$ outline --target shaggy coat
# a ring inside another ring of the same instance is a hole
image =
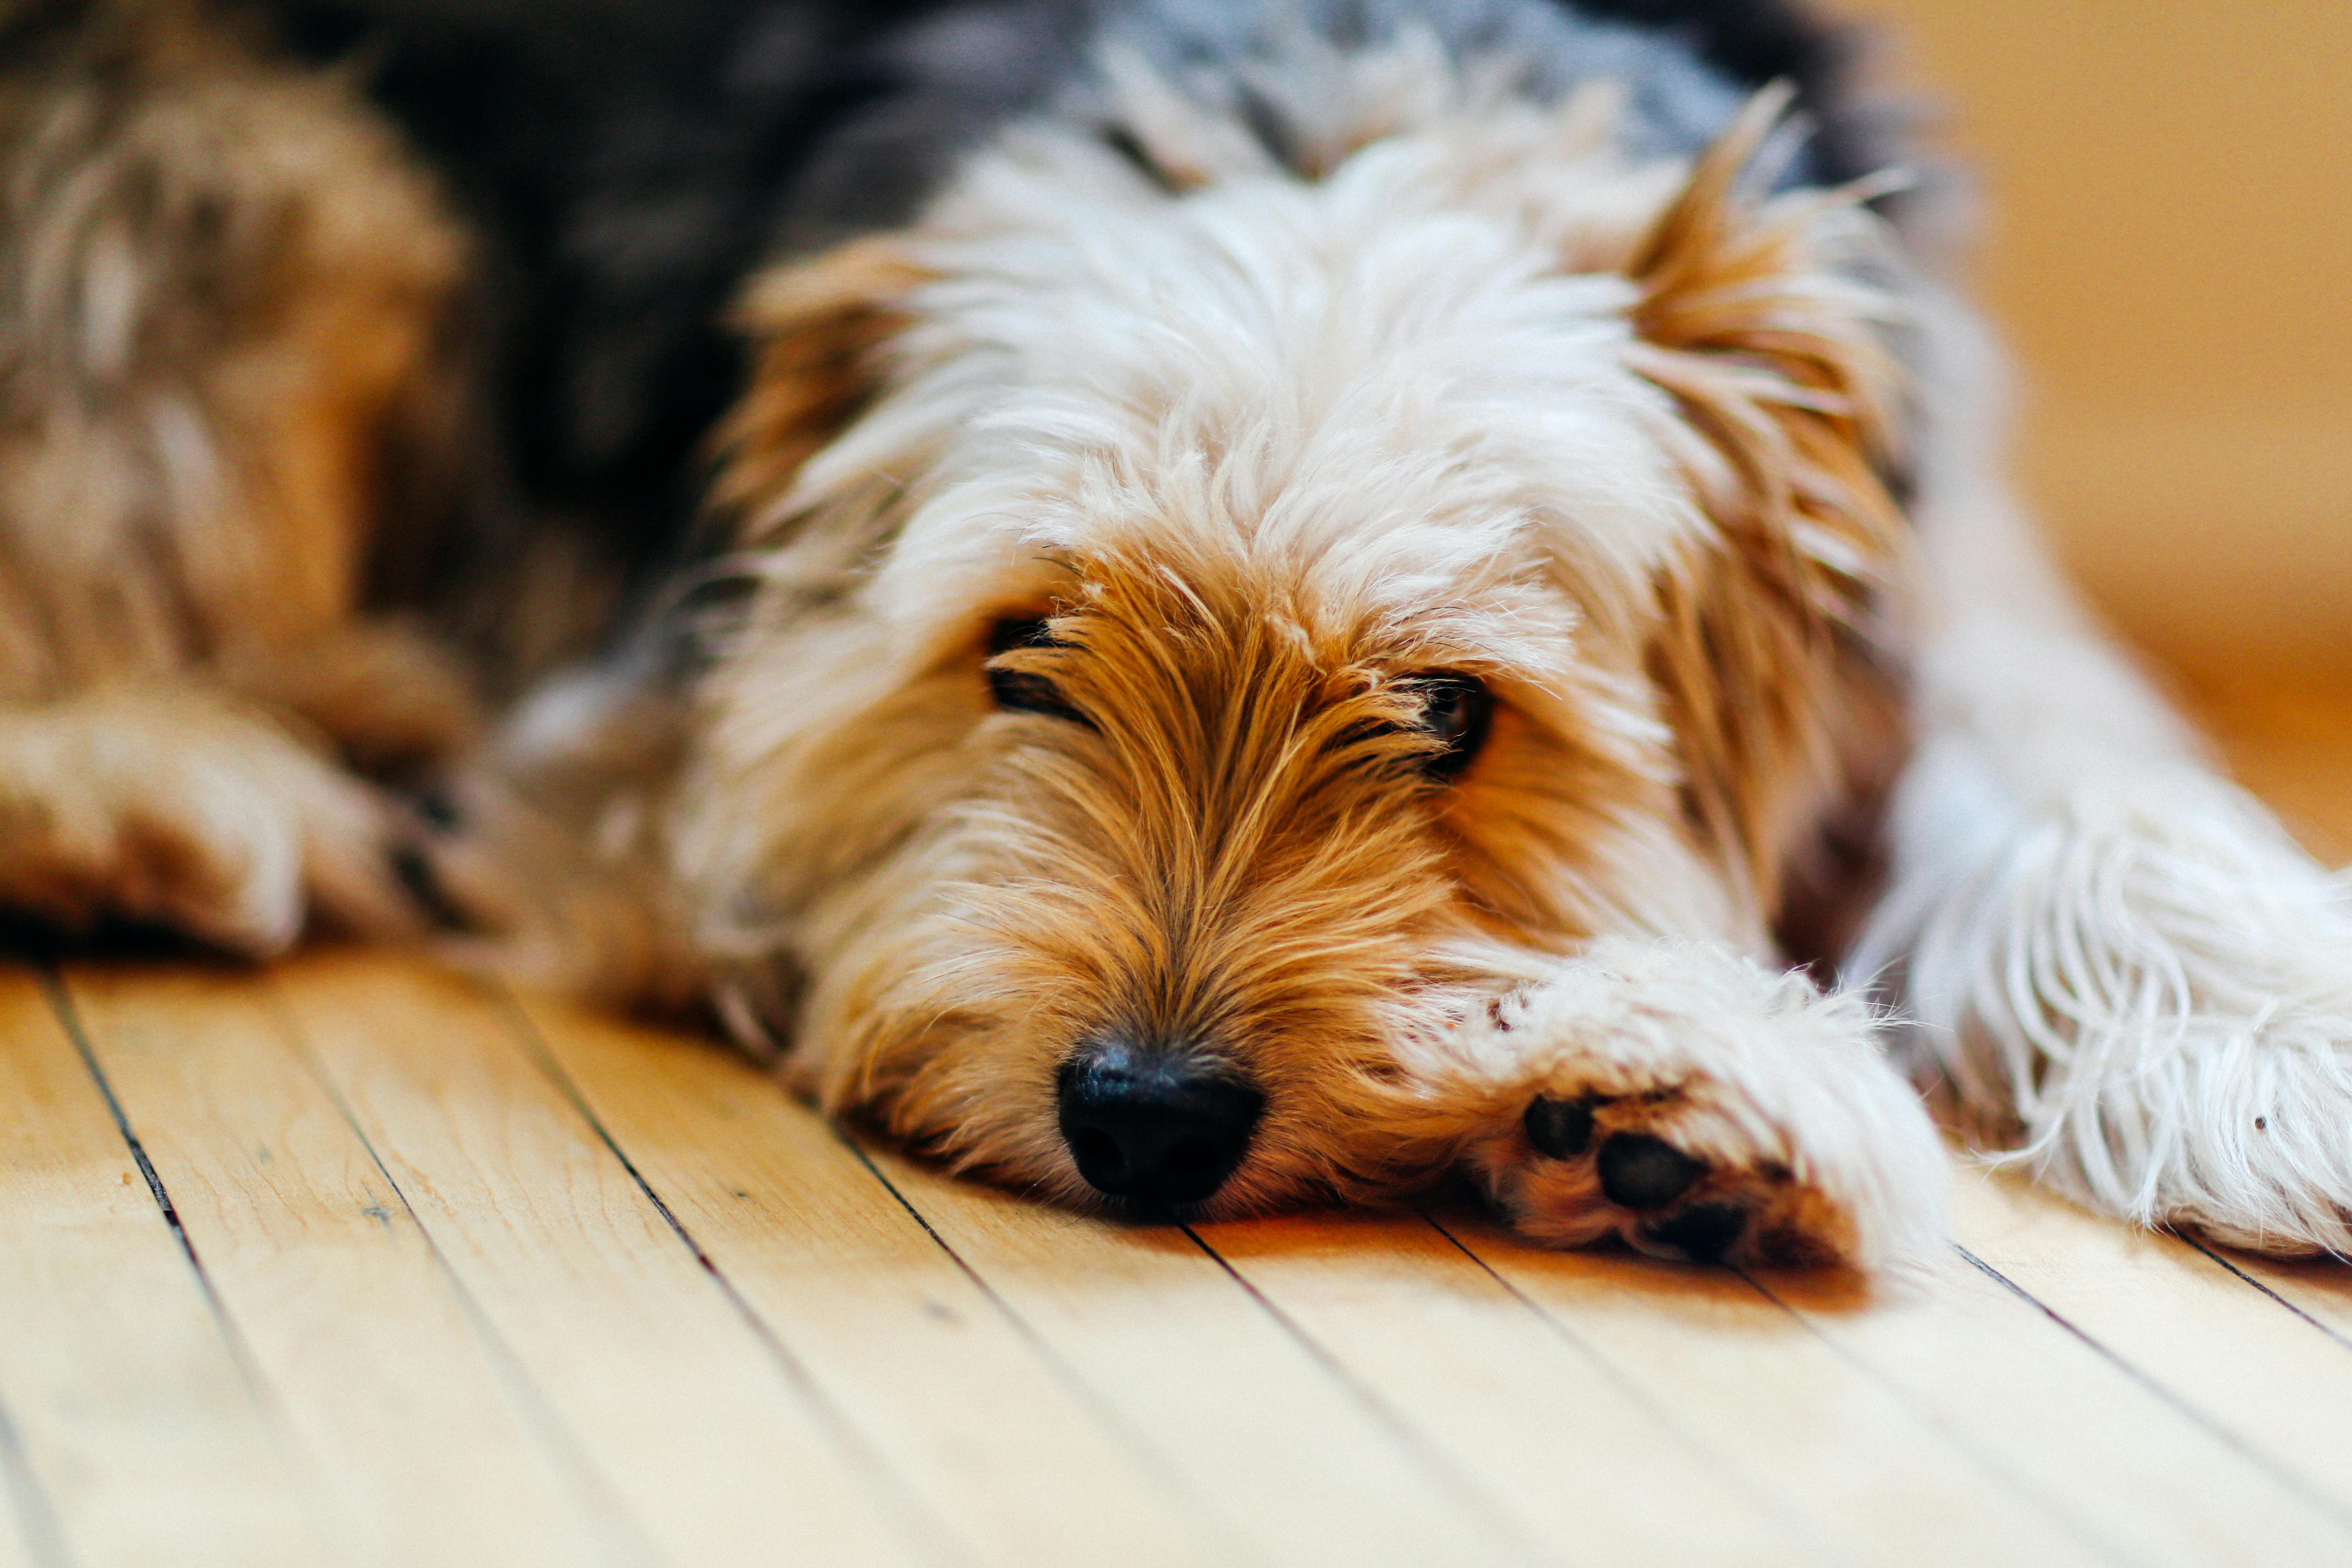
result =
[[[1831,37],[1774,5],[1652,0],[1132,0],[859,9],[742,1],[459,13],[359,0],[235,11],[152,0],[0,6],[0,902],[58,925],[154,920],[230,947],[274,952],[315,920],[406,934],[620,1002],[703,1005],[819,1101],[963,1168],[1060,1201],[1162,1215],[1396,1195],[1464,1170],[1530,1236],[1705,1258],[1893,1266],[1933,1251],[1946,1162],[1908,1069],[1970,1137],[2110,1212],[2287,1253],[2352,1246],[2352,925],[2332,884],[2198,753],[2064,594],[1999,488],[1993,374],[1968,315],[1932,281]]]

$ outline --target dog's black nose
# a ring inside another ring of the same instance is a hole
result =
[[[1228,1066],[1174,1048],[1138,1047],[1117,1039],[1089,1045],[1063,1065],[1058,1076],[1059,1127],[1081,1175],[1097,1190],[1112,1196],[1159,1204],[1192,1204],[1210,1197],[1241,1163],[1264,1108],[1265,1097]]]

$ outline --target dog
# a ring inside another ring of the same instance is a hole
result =
[[[2104,1213],[2278,1254],[2352,1253],[2352,921],[2337,886],[2231,784],[2069,595],[2001,485],[1998,360],[1937,270],[1931,189],[1906,184],[1886,114],[1852,87],[1843,36],[1774,0],[1008,0],[832,7],[804,0],[446,7],[428,0],[6,0],[0,35],[0,906],[68,931],[141,921],[260,956],[320,926],[412,940],[625,1005],[702,1008],[826,1109],[1040,1199],[1161,1219],[1396,1197],[1465,1172],[1529,1237],[1679,1258],[1902,1270],[1939,1247],[1947,1164],[1934,1119]]]

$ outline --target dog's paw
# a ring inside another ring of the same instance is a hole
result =
[[[1612,1093],[1583,1075],[1565,1074],[1528,1101],[1517,1135],[1485,1140],[1473,1150],[1473,1163],[1496,1200],[1524,1234],[1555,1245],[1581,1246],[1614,1234],[1637,1249],[1661,1258],[1706,1262],[1833,1264],[1858,1252],[1853,1207],[1814,1180],[1801,1180],[1792,1141],[1774,1128],[1755,1139],[1720,1112],[1726,1087],[1698,1071],[1604,1075]]]
[[[2080,1134],[2063,1159],[2027,1166],[2081,1202],[2231,1247],[2278,1257],[2352,1258],[2352,941],[2327,953],[2296,952],[2294,942],[2280,942],[2269,956],[2281,968],[2299,961],[2311,977],[2298,995],[2284,984],[2236,1012],[2219,1008],[2182,1020],[2154,1050],[2143,1036],[2108,1073],[2098,1100],[2086,1101],[2108,1126],[2134,1124],[2163,1130],[2136,1144],[2138,1160],[2095,1165],[2080,1155]],[[2068,1132],[2090,1119],[2091,1110],[2070,1107]]]
[[[1878,1056],[1874,1019],[1858,1000],[1822,996],[1806,982],[1709,949],[1608,942],[1550,980],[1500,998],[1463,1026],[1476,1036],[1465,1052],[1512,1089],[1491,1096],[1487,1124],[1465,1149],[1471,1170],[1522,1234],[1554,1245],[1582,1246],[1612,1236],[1658,1258],[1763,1265],[1847,1265],[1872,1269],[1924,1257],[1940,1237],[1946,1160],[1918,1099]]]
[[[0,905],[70,931],[115,921],[163,925],[230,952],[265,957],[288,948],[315,916],[373,935],[410,935],[425,922],[400,868],[416,830],[379,790],[342,770],[263,713],[205,689],[94,695],[11,716],[0,730]]]
[[[1921,1035],[1956,1092],[1965,1130],[2000,1158],[2081,1204],[2134,1223],[2181,1229],[2234,1247],[2282,1256],[2352,1255],[2352,880],[2326,874],[2252,798],[2221,782],[2177,766],[2079,787],[2047,816],[2020,817],[2012,837],[1986,843],[1998,860],[1948,871],[1954,900],[1918,930],[1897,928],[1881,961],[1902,952],[1911,1008],[1934,1026]]]

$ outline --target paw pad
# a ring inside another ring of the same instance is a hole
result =
[[[1662,1209],[1676,1201],[1706,1172],[1706,1163],[1656,1137],[1640,1133],[1619,1133],[1603,1142],[1598,1157],[1597,1170],[1602,1192],[1609,1201],[1622,1207],[1638,1211]]]

